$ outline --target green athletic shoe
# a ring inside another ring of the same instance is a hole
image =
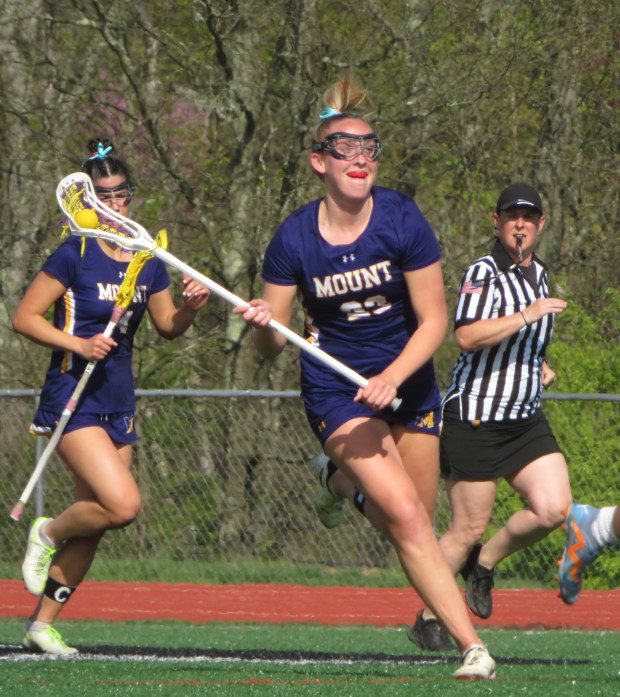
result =
[[[35,596],[42,596],[52,559],[57,550],[56,547],[47,545],[41,540],[40,533],[41,528],[52,518],[44,517],[39,517],[33,523],[29,533],[26,552],[24,560],[22,564],[22,574],[26,589]]]
[[[333,494],[329,488],[328,484],[330,460],[325,454],[321,453],[312,458],[310,463],[319,480],[321,487],[315,495],[314,504],[315,511],[321,522],[326,528],[330,529],[339,525],[344,519],[346,512],[346,499]]]
[[[44,629],[36,631],[31,630],[27,632],[22,642],[22,646],[25,650],[55,656],[60,656],[64,657],[75,656],[80,652],[77,649],[66,644],[61,635],[52,625]]]

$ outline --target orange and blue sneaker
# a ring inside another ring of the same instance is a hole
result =
[[[560,596],[565,603],[572,604],[576,602],[580,593],[583,573],[588,566],[593,563],[603,550],[603,546],[596,541],[592,533],[592,525],[599,514],[600,509],[588,505],[572,504],[568,510],[565,519],[566,541],[562,558],[558,563],[559,569],[559,586]]]

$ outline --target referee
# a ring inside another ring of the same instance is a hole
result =
[[[461,283],[454,330],[461,352],[454,368],[452,382],[444,400],[443,429],[440,442],[441,470],[446,484],[452,511],[451,524],[439,543],[454,573],[460,570],[467,582],[466,599],[474,614],[486,619],[491,615],[494,566],[512,553],[538,541],[563,522],[564,512],[572,502],[567,465],[541,409],[541,390],[556,379],[544,356],[551,338],[555,314],[564,311],[567,302],[548,296],[548,269],[533,252],[545,223],[541,198],[535,189],[522,182],[509,185],[499,196],[493,218],[497,239],[491,251],[468,268]],[[529,503],[527,507],[514,513],[500,530],[483,545],[478,544],[490,519],[500,476]]]

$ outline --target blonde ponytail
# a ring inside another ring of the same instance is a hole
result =
[[[367,92],[357,81],[351,72],[347,72],[340,80],[333,85],[324,93],[323,100],[324,105],[344,114],[354,112],[362,108],[370,102]]]
[[[371,107],[371,102],[366,91],[356,79],[351,72],[347,72],[335,83],[326,90],[322,99],[323,108],[320,115],[320,122],[313,133],[313,140],[318,142],[322,140],[328,124],[337,119],[351,117],[365,119],[360,110]]]

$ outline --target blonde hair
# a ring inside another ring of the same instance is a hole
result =
[[[366,121],[365,117],[360,113],[362,109],[372,107],[371,102],[366,90],[356,79],[351,72],[347,72],[335,83],[326,90],[322,99],[323,109],[320,122],[313,133],[313,140],[317,142],[321,141],[328,127],[333,121],[345,118],[357,118]]]

